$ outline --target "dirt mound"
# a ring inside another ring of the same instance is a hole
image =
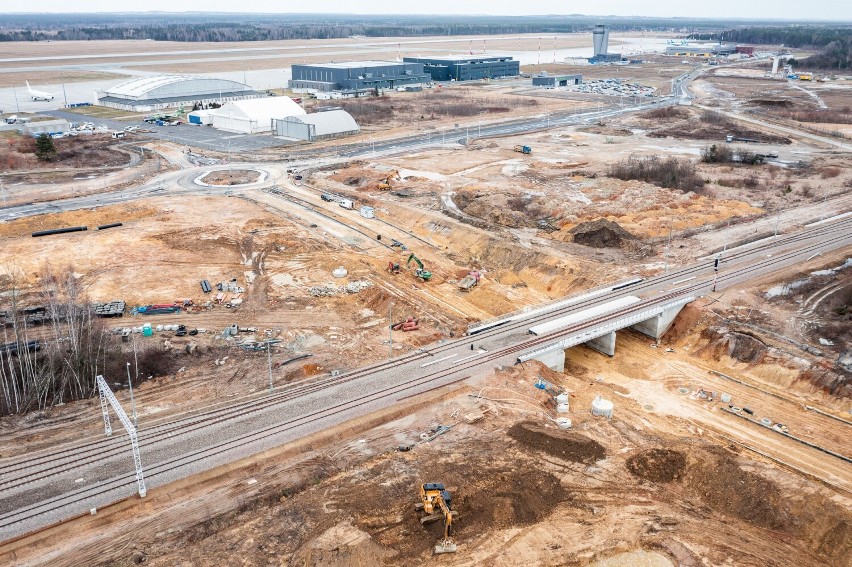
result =
[[[509,429],[508,434],[522,445],[530,449],[544,452],[552,456],[574,462],[589,464],[606,457],[606,452],[604,447],[595,441],[577,433],[570,433],[546,428],[529,423],[520,423],[513,426]]]
[[[772,529],[782,529],[789,526],[790,515],[779,488],[775,483],[755,473],[742,470],[732,455],[723,449],[709,446],[706,450],[692,453],[682,481],[688,490],[694,493],[713,509],[727,515],[736,517],[755,525]]]
[[[766,107],[783,108],[790,108],[794,106],[794,104],[791,100],[785,99],[752,99],[746,102],[751,105]]]
[[[659,449],[655,448],[631,456],[626,463],[628,469],[632,474],[649,481],[661,483],[671,482],[680,479],[686,466],[686,456],[678,451],[667,449]]]
[[[570,232],[573,236],[573,242],[583,245],[598,248],[608,248],[621,247],[627,240],[635,240],[638,238],[621,227],[618,223],[605,219],[599,219],[594,221],[581,223],[572,228]]]
[[[373,541],[369,534],[352,525],[350,521],[343,521],[325,531],[295,554],[292,563],[309,567],[319,567],[329,565],[346,565],[354,567],[382,564],[382,558],[393,554]]]
[[[701,332],[701,337],[710,341],[705,350],[716,357],[726,355],[740,362],[751,364],[756,364],[762,361],[768,352],[768,346],[754,336],[740,332],[732,331],[726,328],[707,328]]]
[[[459,511],[459,521],[460,535],[478,533],[495,529],[534,524],[549,514],[557,504],[568,497],[568,493],[553,474],[527,467],[507,472],[498,472],[490,474],[484,483],[478,483],[473,487],[463,485],[461,490],[454,494],[453,507]]]

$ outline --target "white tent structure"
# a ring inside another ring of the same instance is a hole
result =
[[[301,116],[307,113],[289,97],[271,97],[267,98],[244,100],[229,102],[211,114],[213,127],[222,130],[249,134],[270,132],[272,128],[272,119],[281,119],[292,116]]]
[[[274,133],[278,136],[293,138],[309,141],[313,141],[328,138],[355,134],[360,131],[359,126],[351,115],[343,109],[334,109],[305,115],[288,117],[281,119],[273,119],[273,125]]]

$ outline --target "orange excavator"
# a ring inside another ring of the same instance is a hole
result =
[[[394,170],[387,175],[378,185],[378,190],[390,190],[392,187],[391,181],[397,179],[401,179],[400,175],[398,170]]]
[[[457,552],[457,546],[451,537],[452,527],[453,522],[458,512],[451,509],[452,505],[452,498],[450,492],[446,490],[443,483],[426,483],[420,485],[420,502],[415,505],[415,509],[424,511],[427,515],[419,519],[422,525],[442,519],[444,520],[444,534],[442,539],[434,548],[435,554],[452,553]]]

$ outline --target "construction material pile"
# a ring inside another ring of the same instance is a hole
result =
[[[314,286],[310,288],[310,294],[314,297],[329,297],[347,294],[355,294],[365,290],[373,286],[372,282],[365,280],[357,280],[342,286],[336,286],[328,284],[319,286]]]

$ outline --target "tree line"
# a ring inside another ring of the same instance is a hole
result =
[[[45,409],[57,404],[90,397],[96,393],[95,377],[100,373],[110,382],[124,383],[127,377],[126,362],[133,363],[133,376],[161,375],[168,372],[170,363],[162,348],[157,346],[137,349],[129,353],[123,352],[120,339],[110,332],[103,320],[94,316],[92,307],[71,266],[56,273],[47,266],[41,276],[40,289],[27,295],[29,301],[38,301],[45,312],[36,325],[23,301],[24,272],[11,265],[0,279],[0,290],[9,299],[0,318],[0,416],[25,413],[29,411]]]

